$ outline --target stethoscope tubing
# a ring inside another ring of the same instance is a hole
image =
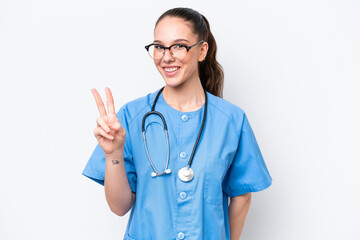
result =
[[[148,116],[152,114],[158,115],[162,120],[164,126],[164,130],[168,131],[167,130],[167,125],[165,120],[163,116],[160,112],[152,110],[152,111],[146,113],[143,118],[142,121],[142,132],[145,132],[145,121],[147,117]]]
[[[160,117],[163,123],[164,127],[164,129],[167,141],[167,158],[165,170],[167,170],[169,159],[169,147],[168,132],[167,125],[165,119],[161,113],[157,111],[154,110],[155,108],[156,103],[160,94],[163,90],[165,86],[159,90],[159,91],[153,103],[151,111],[147,112],[143,117],[142,122],[142,130],[144,143],[147,155],[151,165],[157,175],[162,175],[166,173],[166,171],[159,173],[155,168],[151,160],[148,150],[146,142],[145,129],[145,121],[148,116],[152,114],[157,115]],[[187,167],[189,169],[191,165],[199,140],[203,131],[207,113],[207,94],[205,89],[204,88],[205,100],[205,106],[204,113],[200,130],[193,148]]]
[[[205,105],[204,114],[200,130],[198,135],[194,146],[192,151],[190,159],[188,163],[188,168],[190,168],[195,152],[196,149],[200,138],[203,131],[204,126],[206,118],[207,108],[207,96],[206,91],[204,88],[205,98]]]
[[[152,162],[150,157],[146,143],[145,131],[143,131],[143,138],[145,146],[146,153],[147,155],[151,165],[153,169],[159,176],[164,174],[167,172],[165,171],[161,173],[157,171]],[[167,141],[167,159],[166,163],[165,170],[168,168],[169,156],[169,148],[168,133],[166,129],[164,129]]]

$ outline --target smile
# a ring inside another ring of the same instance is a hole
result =
[[[171,73],[172,72],[176,71],[181,68],[179,67],[164,67],[163,69],[167,72]]]

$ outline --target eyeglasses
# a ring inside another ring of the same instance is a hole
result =
[[[164,56],[166,48],[167,50],[168,48],[173,58],[176,58],[180,60],[184,59],[190,49],[203,42],[205,42],[202,40],[190,46],[187,46],[183,44],[174,44],[168,47],[165,47],[159,44],[155,44],[153,43],[146,46],[145,47],[149,55],[152,59],[157,60],[161,59]]]

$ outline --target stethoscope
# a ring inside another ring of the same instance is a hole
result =
[[[168,136],[167,125],[165,119],[161,113],[157,111],[154,110],[155,108],[156,103],[159,97],[165,86],[159,90],[152,106],[152,109],[143,116],[142,123],[142,129],[144,144],[147,156],[152,167],[154,171],[151,174],[152,177],[160,176],[164,174],[170,174],[172,170],[168,169],[169,155],[169,141]],[[150,114],[154,114],[159,116],[163,122],[165,135],[166,136],[167,146],[167,158],[164,172],[158,172],[154,166],[149,155],[149,154],[146,143],[145,130],[145,121],[147,116],[152,115]],[[187,182],[192,180],[194,176],[194,173],[190,166],[192,162],[196,148],[203,130],[204,125],[205,123],[207,108],[207,96],[206,91],[204,88],[205,98],[205,107],[203,117],[202,124],[195,143],[192,152],[190,159],[187,166],[182,168],[178,171],[178,176],[182,181]]]

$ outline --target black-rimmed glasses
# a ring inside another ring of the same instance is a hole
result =
[[[187,46],[183,44],[173,44],[169,47],[165,47],[160,44],[153,43],[146,46],[145,47],[150,57],[154,59],[154,60],[158,60],[162,58],[164,56],[166,48],[167,50],[168,48],[173,58],[176,58],[180,60],[184,59],[190,49],[203,42],[205,42],[202,40],[190,46]]]

